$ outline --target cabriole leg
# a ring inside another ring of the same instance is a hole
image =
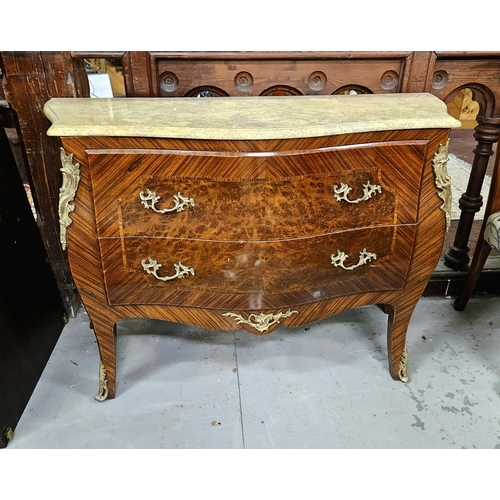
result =
[[[407,373],[407,359],[408,354],[406,342],[406,336],[408,327],[415,305],[408,306],[404,306],[389,304],[388,303],[386,309],[389,315],[388,322],[388,330],[387,335],[388,349],[389,367],[392,378],[407,383],[409,380]]]
[[[115,395],[116,363],[116,331],[114,322],[100,322],[92,321],[93,329],[98,343],[100,355],[99,382],[99,387],[98,392],[94,398],[98,401],[103,401],[107,399],[113,399]]]

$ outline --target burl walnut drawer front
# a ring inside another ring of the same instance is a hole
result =
[[[340,232],[324,236],[263,242],[190,240],[159,238],[108,238],[100,240],[103,270],[109,304],[174,304],[181,300],[180,304],[203,306],[203,293],[211,294],[211,307],[228,307],[227,294],[246,294],[251,304],[251,294],[263,296],[267,294],[311,291],[310,300],[369,290],[394,290],[403,288],[408,271],[415,235],[416,225],[371,228]]]
[[[311,150],[259,153],[153,150],[90,150],[88,157],[93,190],[98,237],[130,236],[192,238],[226,240],[266,240],[326,234],[336,230],[397,223],[406,224],[416,223],[421,174],[427,145],[426,140],[354,145]]]

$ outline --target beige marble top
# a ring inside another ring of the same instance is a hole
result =
[[[55,98],[48,101],[44,107],[44,113],[53,124],[48,131],[48,136],[119,136],[230,140],[245,139],[249,140],[312,137],[374,131],[431,128],[457,128],[461,123],[448,115],[445,104],[434,95],[421,93],[415,94],[256,97],[193,98]]]

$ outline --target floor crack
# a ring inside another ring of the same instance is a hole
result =
[[[242,441],[243,449],[245,449],[245,439],[244,432],[243,417],[242,404],[241,391],[239,371],[238,358],[237,352],[236,337],[236,332],[233,332],[234,337],[234,341],[236,369],[238,389],[238,393],[240,410],[240,417],[242,437]]]

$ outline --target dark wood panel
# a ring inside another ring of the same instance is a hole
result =
[[[0,120],[0,340],[0,448],[7,445],[6,430],[15,428],[43,371],[63,327],[65,314],[60,294],[38,229],[4,129]]]
[[[228,58],[222,60],[206,59],[197,59],[195,65],[191,59],[162,59],[156,56],[157,73],[154,95],[170,97],[180,97],[197,95],[204,90],[210,91],[210,96],[308,95],[342,93],[353,89],[359,93],[395,93],[400,91],[404,59],[367,59],[351,57],[344,59],[321,60],[287,59],[258,60],[252,59],[245,60]]]
[[[39,227],[51,265],[69,316],[78,309],[80,300],[67,265],[66,258],[59,242],[59,221],[57,204],[61,179],[59,153],[60,142],[55,138],[46,137],[46,133],[49,123],[42,112],[43,106],[51,96],[56,95],[63,97],[78,97],[83,95],[82,90],[85,81],[74,65],[69,52],[44,53],[36,52],[2,52],[2,57],[6,80],[4,87],[6,100],[10,103],[18,117],[22,143],[24,147],[32,181],[32,189],[39,216]]]

